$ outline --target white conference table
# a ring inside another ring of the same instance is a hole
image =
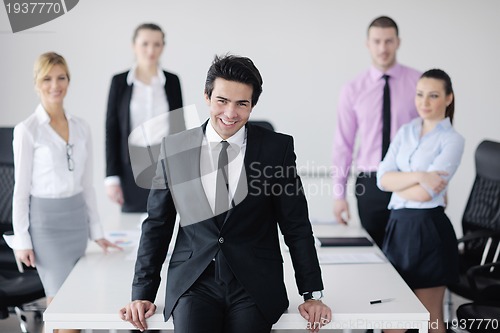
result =
[[[331,307],[333,314],[332,322],[323,328],[328,329],[363,329],[418,328],[420,333],[427,332],[429,314],[389,262],[379,263],[321,264],[325,292],[324,302]],[[85,257],[81,258],[43,315],[46,333],[58,328],[127,330],[134,329],[130,323],[122,321],[118,315],[118,310],[130,301],[131,286],[134,270],[134,257],[135,248],[129,247],[122,252],[113,252],[105,255],[91,248]],[[290,258],[285,248],[284,251],[285,279],[290,305],[288,310],[273,327],[273,330],[305,330],[307,323],[300,315],[297,308],[302,299],[297,290]],[[173,330],[172,320],[164,322],[163,314],[165,287],[165,275],[162,275],[162,282],[156,298],[157,312],[147,320],[149,329]],[[363,230],[334,225],[313,225],[315,236],[354,236],[365,235]],[[318,247],[318,254],[360,254],[375,253],[383,258],[382,252],[375,246],[373,247]],[[369,301],[379,299],[393,299],[388,302],[371,305]]]

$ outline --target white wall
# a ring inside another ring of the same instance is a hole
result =
[[[500,141],[500,114],[497,100],[500,74],[500,19],[500,2],[496,0],[428,0],[412,1],[390,0],[315,0],[268,0],[240,1],[218,0],[206,1],[184,0],[164,1],[84,0],[64,16],[28,31],[11,34],[5,10],[0,9],[0,37],[1,55],[0,126],[14,125],[28,116],[37,105],[37,97],[33,89],[32,70],[33,62],[40,53],[53,50],[65,55],[72,73],[72,81],[65,105],[67,110],[86,119],[92,125],[95,151],[95,181],[101,215],[106,223],[117,217],[119,209],[108,202],[103,192],[104,164],[104,124],[107,95],[111,76],[130,67],[133,57],[130,46],[133,29],[140,23],[150,21],[160,24],[167,32],[167,44],[162,60],[164,67],[180,75],[185,104],[196,104],[199,110],[205,110],[202,97],[205,75],[214,55],[230,51],[253,59],[264,77],[264,91],[252,117],[269,119],[279,131],[295,136],[298,165],[329,166],[331,159],[331,141],[336,120],[336,106],[341,85],[369,66],[370,58],[364,44],[367,26],[372,19],[380,15],[389,15],[399,23],[402,43],[398,56],[399,61],[421,70],[438,67],[447,71],[453,79],[456,96],[455,128],[466,137],[466,148],[462,164],[450,186],[448,213],[460,234],[460,220],[474,176],[473,151],[484,137]],[[311,217],[331,220],[331,197],[310,194]]]

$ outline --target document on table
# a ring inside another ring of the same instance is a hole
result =
[[[322,253],[318,254],[319,264],[347,264],[370,263],[384,263],[387,261],[380,256],[374,253],[349,253],[329,254]]]
[[[109,231],[105,233],[106,239],[115,244],[125,249],[130,248],[127,252],[126,260],[135,261],[137,255],[139,243],[141,235],[141,230],[118,230],[116,231]],[[166,260],[168,261],[171,255],[173,249],[169,247]]]
[[[105,233],[106,238],[111,242],[121,247],[133,247],[138,245],[140,239],[141,231],[139,230],[119,230],[117,231],[110,231]]]

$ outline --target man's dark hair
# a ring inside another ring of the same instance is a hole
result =
[[[399,36],[399,32],[398,27],[395,21],[391,18],[387,16],[382,16],[375,18],[370,24],[368,28],[368,32],[371,27],[390,28],[394,28],[396,31],[396,35]]]
[[[211,98],[214,87],[214,83],[217,78],[221,78],[225,80],[238,82],[250,85],[253,87],[252,100],[252,107],[256,105],[260,95],[262,92],[262,88],[263,80],[258,70],[249,58],[226,54],[222,56],[215,56],[211,66],[208,71],[205,86],[205,93]]]

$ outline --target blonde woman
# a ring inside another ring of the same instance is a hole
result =
[[[93,240],[106,252],[110,248],[120,248],[104,238],[98,215],[92,173],[92,147],[90,129],[86,122],[79,118],[66,113],[63,104],[70,82],[70,75],[66,61],[63,57],[53,52],[48,52],[39,56],[34,67],[35,87],[41,101],[34,113],[15,127],[13,143],[15,171],[15,182],[13,198],[13,220],[14,236],[12,245],[18,259],[28,266],[37,267],[49,304],[80,257],[84,255],[89,237]]]

